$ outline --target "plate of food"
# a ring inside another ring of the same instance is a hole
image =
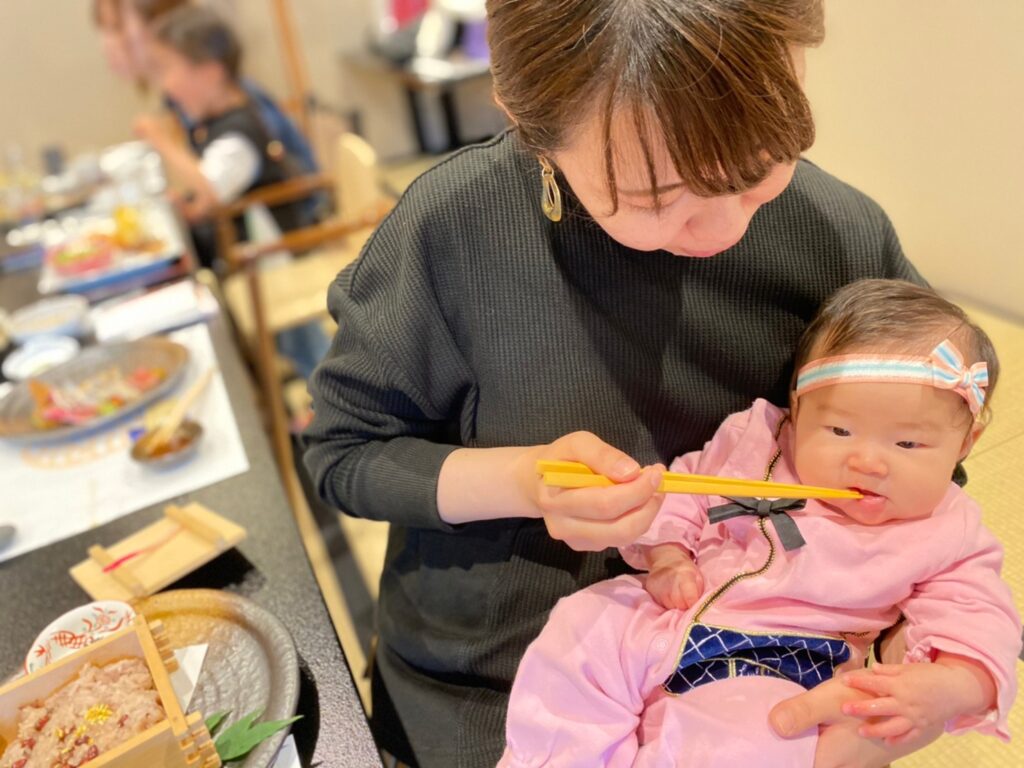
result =
[[[138,206],[120,206],[109,216],[96,218],[86,222],[75,232],[46,250],[38,288],[43,294],[67,291],[78,292],[91,290],[106,284],[161,268],[181,256],[185,248],[176,222],[165,205],[153,202]]]
[[[0,688],[0,767],[13,768],[36,766],[80,766],[90,763],[117,768],[137,768],[144,765],[158,765],[164,768],[214,768],[221,764],[200,713],[184,714],[169,674],[178,667],[160,624],[149,624],[137,617],[121,628]]]
[[[0,439],[23,441],[49,441],[74,437],[109,425],[168,393],[178,383],[189,357],[187,349],[181,345],[159,337],[89,348],[69,361],[19,383],[0,402]]]
[[[290,633],[278,618],[249,599],[225,591],[197,589],[163,592],[135,602],[134,609],[148,620],[162,622],[171,648],[207,642],[208,648],[189,709],[203,712],[207,716],[227,712],[221,732],[254,711],[262,711],[261,721],[285,720],[296,713],[300,683],[297,651]],[[230,764],[241,768],[264,768],[271,764],[288,731],[280,730],[261,743],[240,762]]]

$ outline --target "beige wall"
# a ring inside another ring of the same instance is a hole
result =
[[[818,138],[808,156],[831,172],[873,196],[892,217],[906,253],[935,286],[952,294],[960,294],[1024,319],[1024,11],[1023,0],[826,0],[827,42],[808,56],[808,91],[817,116]]]
[[[0,5],[0,152],[11,143],[19,143],[34,163],[40,147],[56,142],[72,152],[94,149],[129,137],[131,115],[145,104],[130,87],[114,80],[107,70],[99,49],[98,40],[92,32],[89,0],[1,0]]]

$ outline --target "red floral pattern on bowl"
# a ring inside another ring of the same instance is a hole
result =
[[[117,601],[97,601],[78,607],[60,616],[44,629],[35,640],[25,660],[25,672],[31,673],[60,658],[87,646],[93,642],[126,626],[136,614],[129,604]]]

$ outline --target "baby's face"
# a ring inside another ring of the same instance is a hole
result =
[[[947,491],[955,464],[970,448],[974,436],[972,419],[963,399],[954,393],[922,384],[849,382],[814,389],[800,396],[794,416],[796,470],[803,484],[858,490],[865,498],[858,500],[832,500],[827,503],[861,524],[873,525],[895,520],[919,518],[929,515]]]

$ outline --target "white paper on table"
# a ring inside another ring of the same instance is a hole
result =
[[[216,315],[219,310],[217,303],[209,289],[190,278],[158,289],[127,297],[119,297],[93,307],[89,314],[96,338],[101,342],[132,340],[175,328],[179,328]]]
[[[301,768],[301,764],[299,758],[293,735],[290,732],[283,742],[270,768]]]
[[[172,687],[183,711],[187,711],[198,680],[209,644],[198,644],[175,650],[174,655],[178,663],[178,669],[170,675]]]
[[[195,456],[181,466],[159,471],[131,461],[129,432],[142,426],[144,410],[110,428],[74,441],[21,447],[0,441],[0,487],[5,492],[0,507],[0,519],[16,526],[15,538],[0,554],[2,561],[90,529],[137,510],[175,498],[247,471],[249,465],[224,382],[219,371],[190,411],[190,416],[204,425],[204,433]],[[201,373],[217,362],[207,325],[200,323],[167,336],[190,350],[190,360],[182,381],[169,396],[178,398]],[[109,546],[112,541],[96,542]]]
[[[193,694],[209,644],[199,644],[173,651],[180,668],[171,675],[172,686],[183,710],[187,710]],[[301,768],[293,734],[288,734],[279,749],[271,768]],[[214,713],[202,713],[205,718]]]

